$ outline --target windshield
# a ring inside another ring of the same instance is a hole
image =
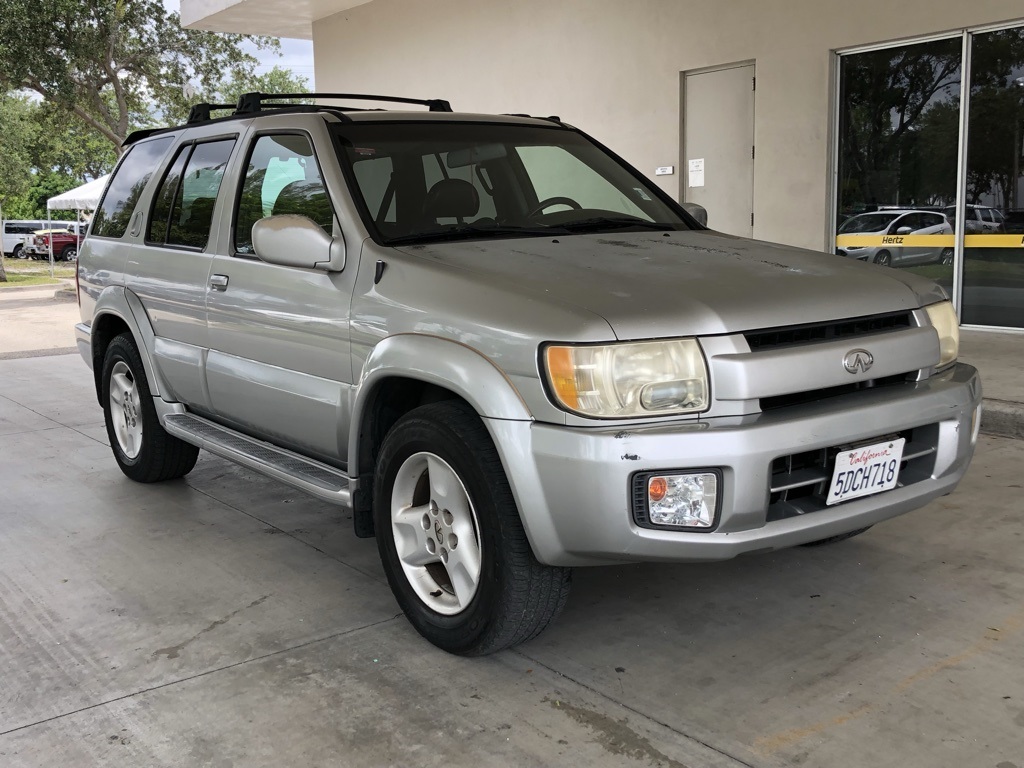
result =
[[[839,230],[840,233],[868,233],[884,231],[893,221],[899,217],[903,213],[874,213],[870,214],[863,214],[855,216],[849,219],[842,224]]]
[[[598,232],[689,229],[681,214],[661,200],[651,186],[577,132],[559,127],[489,124],[409,122],[349,124],[334,126],[359,199],[363,202],[368,225],[382,243],[422,242],[474,238],[546,236]]]

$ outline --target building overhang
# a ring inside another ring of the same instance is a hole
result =
[[[240,0],[180,0],[180,14],[182,26],[191,29],[293,38],[312,39],[312,24],[318,20],[366,3],[372,0]]]

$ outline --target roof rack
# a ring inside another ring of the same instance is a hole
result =
[[[433,112],[454,112],[449,102],[441,99],[416,99],[364,94],[318,93],[273,94],[253,92],[243,94],[236,104],[199,103],[193,106],[184,125],[140,129],[129,134],[121,146],[125,147],[150,136],[192,125],[243,118],[263,112],[287,111],[302,112],[326,111],[345,119],[344,111],[362,111],[367,108],[329,106],[312,104],[276,103],[266,103],[287,99],[345,99],[423,105]],[[230,110],[231,114],[221,117],[213,117],[212,112]]]
[[[551,122],[562,126],[566,126],[559,116],[555,115],[547,116],[530,115],[525,113],[505,113],[505,116],[525,118],[541,120]]]
[[[312,93],[272,94],[256,92],[244,94],[240,97],[234,114],[243,114],[258,113],[265,107],[280,107],[281,105],[262,104],[266,100],[301,99],[336,99],[374,101],[393,103],[414,104],[428,107],[428,111],[439,112],[453,112],[452,107],[448,101],[440,99],[415,99],[377,95],[342,93]]]
[[[211,113],[214,111],[235,110],[236,104],[221,104],[199,103],[192,106],[185,124],[192,124],[207,121],[212,119]]]

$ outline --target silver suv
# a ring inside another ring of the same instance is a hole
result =
[[[126,476],[144,483],[188,474],[202,448],[352,510],[357,537],[375,536],[393,594],[416,629],[437,646],[458,654],[484,654],[533,638],[558,614],[568,597],[571,567],[639,561],[707,561],[848,537],[952,491],[970,463],[979,426],[981,387],[976,370],[958,362],[958,321],[944,291],[928,279],[836,257],[711,232],[635,169],[582,132],[553,117],[454,114],[444,101],[416,101],[429,110],[393,111],[270,103],[267,95],[250,94],[225,118],[200,105],[186,126],[133,134],[98,208],[77,267],[82,321],[76,328],[80,352],[92,368],[115,459]]]

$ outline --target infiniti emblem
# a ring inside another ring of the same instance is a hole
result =
[[[857,349],[850,350],[844,357],[843,363],[846,370],[852,374],[867,372],[872,366],[874,361],[873,355],[865,349]]]

